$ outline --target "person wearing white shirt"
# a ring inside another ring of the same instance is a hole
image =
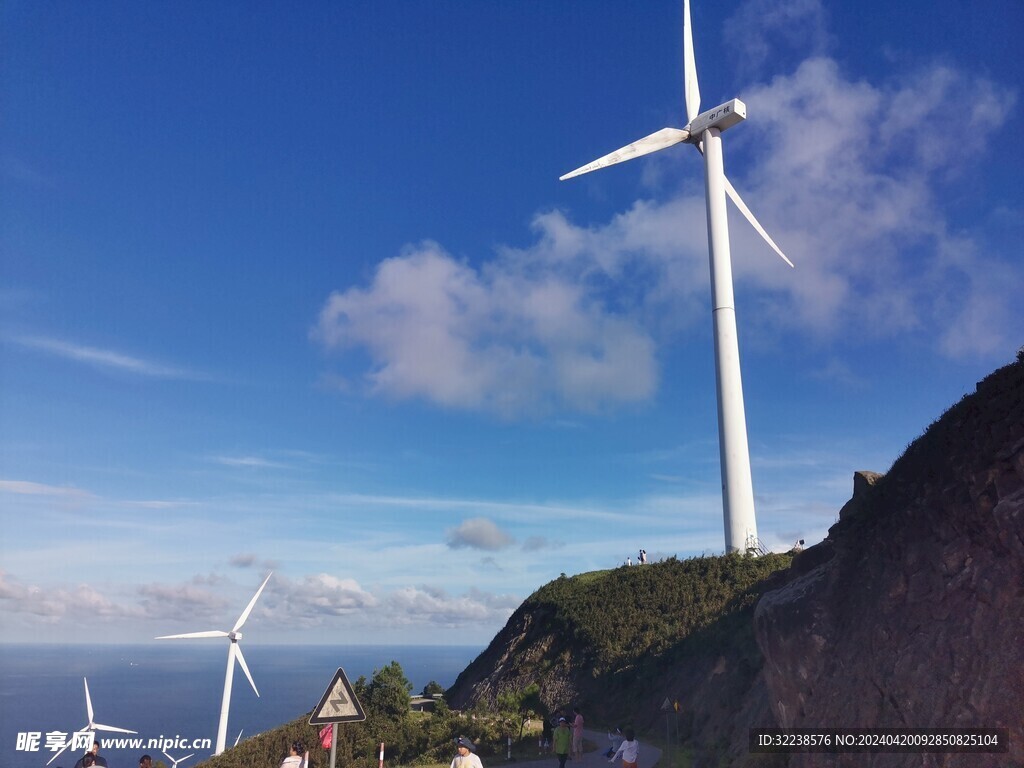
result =
[[[609,759],[609,763],[613,763],[617,758],[621,757],[622,763],[622,768],[637,768],[637,764],[639,752],[639,743],[632,728],[627,728],[624,733],[624,739],[613,756]]]
[[[471,740],[463,736],[459,736],[455,741],[457,752],[458,753],[451,763],[450,768],[483,768],[481,760],[474,752],[476,747]]]
[[[288,757],[284,758],[280,765],[280,768],[306,768],[308,765],[308,755],[302,742],[297,741],[292,743]]]

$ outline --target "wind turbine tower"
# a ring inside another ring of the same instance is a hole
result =
[[[684,89],[687,123],[684,129],[665,128],[560,177],[564,180],[660,150],[679,143],[692,143],[705,158],[705,182],[717,391],[720,458],[726,552],[746,552],[760,548],[757,532],[741,376],[726,206],[726,196],[732,199],[739,210],[770,246],[790,267],[794,266],[762,227],[725,176],[721,133],[746,118],[746,106],[737,98],[700,114],[700,96],[695,63],[689,0],[684,0]]]
[[[230,632],[213,630],[157,637],[156,639],[169,639],[225,637],[229,640],[227,664],[216,745],[214,754],[219,755],[225,750],[227,729],[234,668],[236,659],[258,698],[259,693],[245,661],[239,642],[242,637],[240,630],[249,616],[272,574],[272,571],[266,578],[238,619]]]

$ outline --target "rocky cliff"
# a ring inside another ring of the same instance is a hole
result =
[[[1024,363],[1019,361],[990,375],[914,442],[884,476],[858,472],[854,495],[824,542],[797,555],[784,584],[764,594],[755,611],[756,638],[765,658],[764,673],[772,711],[781,727],[935,727],[964,726],[1009,727],[1011,751],[1003,755],[881,754],[792,756],[791,767],[846,765],[869,766],[1024,766]]]

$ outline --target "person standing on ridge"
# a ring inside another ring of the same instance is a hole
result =
[[[571,748],[572,734],[565,717],[559,717],[557,726],[554,730],[553,735],[553,745],[554,751],[559,763],[559,768],[564,768]]]
[[[483,768],[481,760],[475,753],[475,746],[471,740],[463,736],[459,736],[455,741],[457,753],[456,757],[451,762],[450,768]]]
[[[572,728],[573,737],[572,740],[572,759],[577,760],[582,760],[583,756],[583,737],[584,719],[578,706],[573,708],[574,718]]]

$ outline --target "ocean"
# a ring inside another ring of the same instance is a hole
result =
[[[137,731],[140,737],[189,741],[208,738],[215,744],[227,656],[226,642],[178,643],[135,645],[0,645],[0,768],[42,768],[54,754],[46,748],[46,732],[70,733],[83,727],[88,720],[83,679],[87,678],[96,722]],[[431,679],[447,688],[483,648],[472,646],[284,646],[245,644],[245,659],[261,696],[256,696],[240,668],[235,668],[227,740],[230,747],[241,730],[243,739],[303,715],[316,706],[340,666],[353,684],[361,674],[369,680],[374,670],[398,660],[417,695]],[[143,750],[168,763],[158,749],[100,749],[112,768],[136,768]],[[197,750],[197,756],[180,764],[187,768],[214,751],[166,748],[174,759]],[[50,767],[70,768],[77,758],[68,749]],[[25,750],[27,733],[41,733],[38,752]]]

